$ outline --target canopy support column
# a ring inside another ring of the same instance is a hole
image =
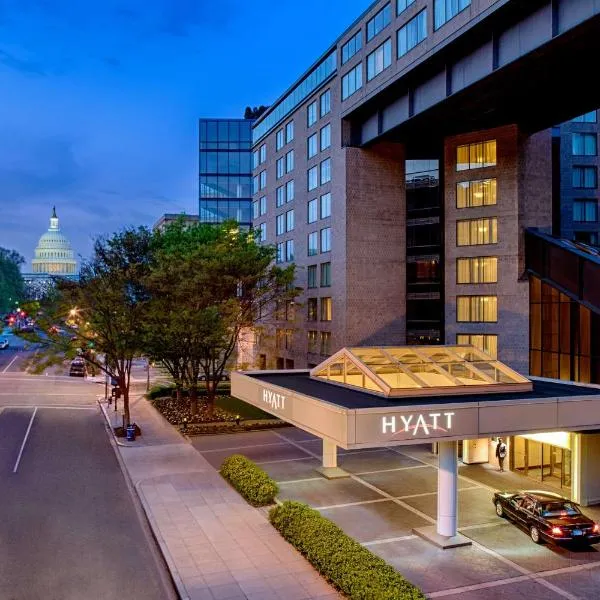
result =
[[[337,466],[337,445],[332,441],[326,438],[322,438],[322,466],[316,470],[327,479],[332,479],[345,478],[351,476],[347,472]]]

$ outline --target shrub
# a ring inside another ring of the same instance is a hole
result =
[[[162,397],[170,397],[175,390],[175,386],[171,385],[157,384],[152,387],[146,394],[147,398],[151,400]]]
[[[221,475],[251,504],[255,506],[265,506],[273,503],[276,495],[279,491],[277,484],[261,469],[254,463],[244,456],[237,454],[229,457],[222,463],[220,471]]]
[[[424,594],[391,566],[347,535],[334,523],[306,504],[293,501],[286,501],[281,505],[274,507],[269,514],[270,521],[283,537],[300,551],[322,575],[326,577],[334,586],[353,600],[425,600]]]

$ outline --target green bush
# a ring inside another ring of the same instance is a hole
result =
[[[408,581],[390,565],[344,533],[337,525],[307,505],[299,502],[286,501],[281,505],[274,507],[269,514],[270,521],[283,537],[301,552],[322,575],[352,600],[424,600],[425,596],[418,588]]]
[[[146,395],[148,399],[153,400],[162,397],[170,397],[175,391],[175,387],[172,385],[157,384],[152,387],[147,393]]]
[[[251,504],[255,506],[265,506],[273,503],[276,495],[279,491],[277,483],[270,478],[266,473],[250,460],[244,456],[237,454],[229,457],[222,463],[220,471],[221,475]]]

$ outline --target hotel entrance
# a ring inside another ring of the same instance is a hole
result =
[[[571,497],[572,479],[572,434],[568,432],[554,432],[548,433],[513,436],[510,441],[510,462],[511,470],[532,479],[553,487],[562,494]]]

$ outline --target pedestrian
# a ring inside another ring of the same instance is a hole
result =
[[[503,442],[502,438],[498,438],[498,443],[496,447],[496,456],[499,462],[500,472],[504,472],[504,461],[506,457],[507,452],[507,448],[505,443]]]

